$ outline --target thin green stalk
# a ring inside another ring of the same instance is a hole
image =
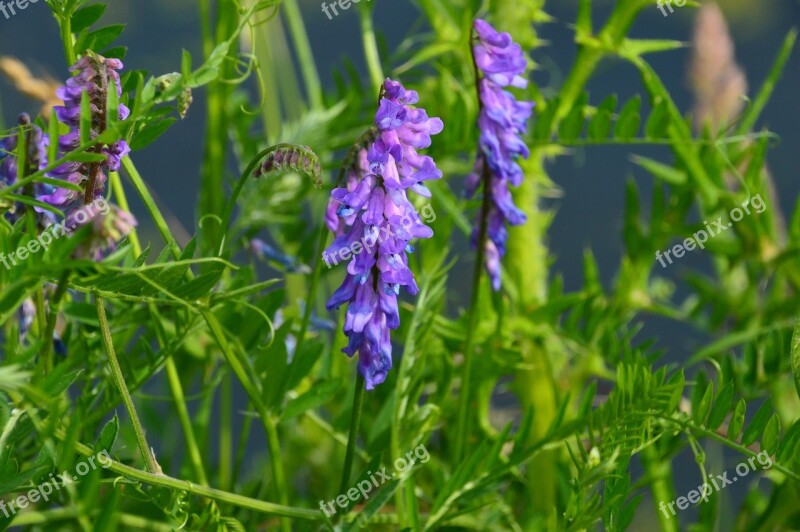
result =
[[[313,270],[300,329],[297,338],[297,342],[295,348],[295,353],[302,353],[301,349],[304,343],[305,337],[308,331],[313,310],[316,293],[319,285],[322,271],[322,263],[321,256],[326,246],[328,238],[328,229],[324,222],[320,226],[320,231],[313,261]]]
[[[372,14],[372,9],[368,7],[362,7],[359,11],[363,46],[366,60],[371,81],[375,92],[379,92],[384,80],[384,76],[380,61],[380,55],[378,51],[377,41],[374,29]]]
[[[170,356],[166,360],[166,370],[170,388],[187,445],[189,457],[197,479],[202,485],[208,486],[208,481],[202,461],[202,456],[199,450],[186,404],[185,396],[174,358]],[[116,200],[120,207],[126,211],[130,210],[126,195],[122,186],[120,175],[116,172],[112,172],[110,180],[111,186]],[[162,348],[166,347],[166,339],[154,304],[150,305],[151,312],[156,318],[156,330],[159,341]],[[139,256],[143,250],[134,230],[129,236],[134,255]],[[136,179],[144,185],[133,164],[129,160],[129,165],[136,174]]]
[[[53,341],[52,340],[56,325],[61,301],[68,288],[68,283],[71,272],[68,270],[64,270],[60,277],[55,291],[49,302],[49,311],[44,338],[50,341],[45,341],[41,355],[44,361],[44,365],[48,374],[52,369],[53,365],[51,357]]]
[[[39,525],[44,525],[51,528],[57,528],[53,523],[60,521],[71,521],[80,518],[82,513],[77,506],[70,508],[58,508],[39,512],[35,511],[28,511],[19,514],[10,522],[10,527],[23,527]],[[146,530],[150,532],[171,532],[175,527],[135,515],[123,513],[116,513],[115,517],[120,525],[124,525],[129,530]],[[96,508],[88,517],[99,517],[103,508]]]
[[[130,417],[142,456],[149,471],[156,474],[161,474],[161,469],[155,459],[145,438],[145,434],[126,384],[123,374],[115,353],[110,329],[105,310],[103,298],[95,296],[95,302],[104,345],[106,350],[112,375]]]
[[[174,255],[178,251],[173,237],[167,223],[156,204],[154,199],[135,166],[130,156],[123,158],[122,163],[130,180],[136,191],[144,203],[147,210],[162,237],[167,244],[171,246]]]
[[[199,483],[205,486],[209,485],[203,464],[203,461],[195,437],[193,428],[186,405],[186,400],[178,371],[173,357],[171,356],[166,358],[165,365],[167,376],[175,405],[185,438],[189,456],[196,477]]]
[[[130,212],[130,208],[122,183],[121,178],[118,172],[111,172],[109,181],[111,190],[118,205],[124,211]],[[127,237],[131,245],[134,255],[136,256],[140,255],[142,250],[137,231],[134,227]]]
[[[349,435],[345,458],[344,466],[340,488],[340,493],[345,493],[350,487],[350,481],[357,442],[360,422],[365,392],[365,379],[358,371],[355,383],[354,397],[351,415],[351,419]]]
[[[323,105],[323,93],[318,72],[300,10],[296,0],[283,0],[284,11],[291,32],[309,100],[313,109],[321,109]]]
[[[659,520],[662,532],[678,532],[678,520],[666,515],[657,508],[660,501],[670,501],[675,500],[675,493],[672,482],[672,477],[671,462],[661,458],[655,445],[648,445],[642,449],[640,454],[643,467],[644,467],[651,486],[653,501]]]
[[[22,178],[31,174],[32,170],[28,156],[31,152],[31,124],[20,124],[20,130],[18,134],[17,159],[18,168]],[[47,332],[47,320],[43,287],[40,285],[35,288],[34,298],[38,331],[39,335]],[[26,206],[25,213],[28,234],[31,240],[38,234],[37,214],[32,206]],[[52,366],[48,355],[40,357],[40,363],[44,373],[48,373]],[[35,198],[33,182],[25,187],[24,191],[25,195],[31,198]],[[48,337],[44,335],[43,340],[46,345],[53,343],[48,341]]]
[[[484,267],[485,246],[488,230],[488,217],[492,202],[491,191],[491,173],[487,163],[484,159],[481,171],[481,180],[483,197],[479,221],[479,233],[476,245],[476,260],[473,276],[471,300],[468,312],[468,322],[465,343],[461,385],[458,401],[458,414],[455,439],[455,460],[458,464],[463,457],[463,452],[470,434],[469,401],[471,393],[472,359],[472,351],[474,340],[474,332],[477,326],[477,308],[479,300],[481,275]],[[474,54],[472,58],[476,90],[480,113],[483,107],[479,88],[480,74]]]
[[[221,326],[214,315],[209,310],[203,310],[202,314],[214,338],[221,350],[228,364],[233,370],[255,408],[264,426],[269,446],[273,478],[280,503],[286,505],[288,501],[288,492],[276,422],[272,417],[262,399],[260,391],[251,379],[246,370],[242,360],[240,360],[237,352],[231,349]],[[281,523],[284,531],[289,532],[291,528],[288,520],[282,519]]]
[[[321,513],[317,510],[313,510],[282,505],[258,500],[217,489],[198,485],[188,481],[178,479],[162,474],[154,474],[138,470],[113,460],[104,462],[108,464],[107,469],[130,479],[136,480],[149,485],[158,486],[192,494],[254,511],[286,517],[315,521],[321,520]],[[83,444],[75,442],[75,451],[87,457],[95,454],[94,450]],[[56,434],[60,439],[64,436]]]
[[[61,38],[64,48],[66,63],[71,66],[77,62],[77,56],[74,48],[74,44],[71,26],[71,16],[65,16],[59,21],[61,22],[60,27]]]
[[[745,456],[752,457],[759,455],[745,446],[729,439],[715,432],[704,427],[697,426],[685,420],[661,414],[653,414],[657,417],[663,420],[677,425],[681,427],[683,431],[690,435],[693,432],[714,440],[734,450]],[[772,469],[779,471],[796,482],[800,482],[800,474],[793,471],[778,463],[774,463]]]
[[[487,221],[490,197],[488,178],[489,174],[484,164],[483,177],[484,197],[480,221],[479,236],[477,241],[476,260],[473,276],[471,299],[468,314],[468,321],[465,344],[461,386],[458,401],[458,414],[455,439],[455,463],[459,463],[463,457],[463,453],[470,433],[469,401],[470,397],[473,360],[472,354],[474,339],[474,334],[477,324],[477,309],[480,291],[480,284],[484,258],[484,245],[487,233]]]
[[[227,490],[232,488],[233,471],[232,467],[233,453],[232,418],[233,407],[232,392],[232,384],[230,375],[227,374],[222,377],[220,396],[219,453],[218,478],[221,488]]]

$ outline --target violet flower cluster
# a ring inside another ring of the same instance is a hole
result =
[[[64,105],[55,107],[57,119],[69,127],[69,131],[59,138],[59,157],[79,148],[81,103],[84,92],[88,98],[91,111],[90,138],[95,139],[106,131],[108,91],[114,86],[119,100],[122,93],[119,72],[124,66],[119,59],[108,58],[89,52],[69,69],[77,75],[68,80],[65,86],[58,89],[57,96],[64,101]],[[51,193],[40,195],[37,199],[65,211],[66,223],[70,228],[82,225],[73,218],[74,212],[85,204],[105,195],[107,172],[119,170],[122,158],[131,151],[124,139],[111,144],[99,145],[93,151],[105,156],[105,160],[97,163],[68,162],[55,169],[50,176],[82,186],[83,194],[74,190],[58,187]],[[99,260],[115,247],[116,243],[131,232],[137,223],[133,215],[113,205],[107,214],[99,213],[86,223],[92,224],[91,238],[81,247],[81,254],[95,260]],[[121,102],[118,106],[118,120],[125,120],[131,111]]]
[[[368,148],[360,151],[355,166],[348,175],[346,186],[334,189],[326,218],[329,227],[338,235],[325,253],[334,253],[345,247],[364,246],[364,251],[355,255],[348,265],[345,280],[326,305],[329,310],[348,304],[344,330],[350,341],[342,351],[352,357],[358,352],[358,370],[365,380],[368,391],[383,382],[392,366],[392,350],[390,331],[399,327],[398,296],[402,286],[412,295],[419,292],[414,276],[408,266],[408,254],[414,251],[409,242],[415,238],[430,238],[434,232],[423,223],[407,196],[407,189],[430,198],[425,181],[442,178],[442,174],[431,157],[420,155],[417,150],[431,146],[431,136],[442,132],[443,124],[439,118],[430,118],[424,110],[412,106],[420,100],[416,91],[406,90],[400,83],[386,79],[375,120],[378,131],[376,138]],[[332,216],[332,208],[336,213],[338,220]]]
[[[118,98],[122,95],[119,72],[124,66],[118,59],[108,59],[90,52],[69,69],[78,74],[68,80],[65,86],[58,89],[57,96],[64,101],[64,105],[54,107],[58,120],[69,127],[69,132],[59,138],[59,147],[61,156],[78,148],[80,141],[80,124],[81,102],[83,93],[87,94],[91,110],[91,127],[90,138],[94,139],[106,131],[107,102],[108,92],[113,80]],[[99,147],[98,151],[107,157],[103,163],[87,163],[69,162],[52,171],[52,176],[72,183],[94,188],[83,196],[87,202],[103,194],[107,178],[106,171],[117,171],[120,167],[121,159],[131,151],[128,145],[123,139],[113,144]],[[59,187],[54,193],[41,196],[38,199],[59,208],[73,208],[81,196],[77,191]],[[125,120],[131,112],[123,103],[118,105],[118,120]]]
[[[49,143],[48,138],[38,126],[32,124],[30,116],[24,113],[19,116],[18,123],[23,129],[23,136],[28,148],[26,156],[27,160],[27,169],[23,171],[23,175],[44,169],[47,165],[47,148]],[[15,184],[19,178],[19,172],[17,156],[19,137],[16,133],[7,137],[0,139],[0,188]],[[10,223],[14,223],[22,216],[25,208],[23,204],[18,202],[10,202],[3,210],[6,218]],[[44,194],[50,191],[54,188],[37,182],[33,187],[35,195]],[[38,216],[40,225],[48,225],[54,222],[54,217],[48,212]]]
[[[533,102],[517,101],[514,95],[503,89],[509,86],[523,88],[527,86],[527,80],[522,76],[527,69],[528,61],[519,44],[514,43],[509,33],[499,33],[485,21],[476,18],[474,25],[477,41],[472,48],[476,68],[482,75],[478,81],[478,87],[481,109],[478,122],[480,132],[479,151],[473,172],[466,180],[467,197],[472,197],[482,182],[489,203],[485,219],[480,219],[473,232],[473,246],[478,244],[481,224],[486,223],[485,259],[484,263],[495,291],[499,291],[501,284],[501,274],[500,261],[505,254],[508,235],[506,224],[520,225],[526,222],[526,215],[514,203],[508,184],[519,187],[524,176],[522,170],[516,161],[518,157],[527,158],[530,152],[520,136],[526,132],[526,124],[532,113]]]

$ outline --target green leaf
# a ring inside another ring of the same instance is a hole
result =
[[[658,52],[677,50],[688,45],[681,41],[672,40],[646,39],[624,39],[619,48],[619,54],[631,58],[639,57],[646,54]]]
[[[230,42],[223,42],[214,49],[206,62],[202,65],[190,76],[185,80],[188,87],[195,88],[206,84],[214,80],[219,76],[219,72],[223,62],[228,53],[230,46]]]
[[[729,440],[736,441],[743,427],[746,413],[746,403],[744,399],[740,399],[735,408],[731,418],[727,434]]]
[[[666,138],[668,135],[667,130],[670,123],[670,118],[667,101],[659,98],[648,119],[645,127],[646,137],[653,139],[657,139]]]
[[[800,319],[795,326],[791,342],[791,364],[794,381],[798,397],[800,397]]]
[[[326,403],[334,397],[340,388],[340,382],[337,380],[330,380],[319,383],[315,383],[309,391],[288,402],[279,419],[284,420],[292,418]]]
[[[780,437],[781,425],[780,420],[777,414],[773,414],[766,426],[761,443],[761,450],[766,452],[771,455],[774,454],[778,447]]]
[[[94,449],[95,453],[106,451],[110,453],[118,435],[119,431],[119,420],[116,411],[113,417],[103,428],[99,436],[94,445]]]
[[[748,446],[755,442],[763,432],[770,419],[773,410],[772,407],[772,401],[768,398],[758,410],[751,421],[749,426],[745,430],[742,439],[742,444]]]
[[[168,117],[158,121],[146,124],[143,128],[136,132],[130,144],[132,150],[137,151],[142,149],[156,140],[166,132],[173,123],[177,121],[177,118],[173,117]]]
[[[693,413],[693,416],[696,423],[703,425],[711,407],[711,403],[713,398],[713,383],[709,382],[702,397]]]
[[[668,386],[673,388],[673,389],[668,406],[667,412],[675,412],[679,407],[682,398],[685,385],[685,378],[683,370],[679,371],[671,376],[667,384]]]
[[[649,172],[655,177],[669,184],[679,186],[685,184],[688,180],[688,175],[684,172],[673,167],[648,158],[634,155],[631,159],[636,164],[640,166]]]
[[[589,98],[585,92],[576,101],[572,109],[567,115],[558,127],[558,135],[563,140],[569,141],[577,139],[583,130],[584,114],[584,108]]]
[[[125,27],[125,24],[115,24],[97,30],[92,32],[88,33],[80,47],[76,47],[76,51],[82,52],[88,50],[100,51],[107,47],[120,36]]]
[[[598,141],[606,139],[608,137],[611,127],[613,113],[615,112],[617,103],[617,98],[616,94],[611,94],[603,100],[596,110],[595,114],[589,124],[588,133],[590,139]]]
[[[738,135],[743,135],[751,131],[760,114],[763,110],[770,98],[777,82],[781,75],[786,64],[793,50],[798,34],[797,29],[791,29],[783,41],[782,46],[766,80],[765,80],[752,105],[748,106],[742,115],[736,133]]]
[[[793,460],[797,460],[800,459],[800,429],[800,419],[797,419],[789,429],[777,449],[775,457],[779,463],[788,464]]]
[[[358,513],[358,517],[344,529],[347,532],[364,529],[371,518],[377,514],[380,510],[394,495],[400,485],[400,481],[395,478],[380,487],[376,495],[371,495],[369,501],[362,510]]]
[[[93,4],[77,10],[71,17],[71,28],[74,33],[79,33],[83,30],[88,28],[99,20],[105,11],[107,5],[102,3],[97,4]]]
[[[639,129],[641,121],[640,113],[641,103],[641,97],[637,95],[626,103],[623,107],[616,122],[614,130],[615,137],[624,140],[629,140],[635,137]]]
[[[732,381],[729,380],[717,397],[706,424],[707,427],[712,430],[716,430],[721,425],[731,408],[733,403],[734,387]]]

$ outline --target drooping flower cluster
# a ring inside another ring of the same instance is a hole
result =
[[[87,94],[91,110],[91,126],[90,139],[96,138],[106,130],[108,92],[113,82],[116,88],[117,96],[121,96],[121,85],[118,71],[123,68],[122,62],[117,59],[108,59],[96,54],[88,53],[69,69],[78,74],[67,81],[66,86],[59,88],[56,95],[64,101],[64,105],[55,107],[57,119],[69,127],[69,132],[59,138],[60,155],[76,150],[80,143],[80,124],[81,102],[83,93]],[[131,151],[128,145],[123,139],[112,144],[99,147],[97,151],[107,157],[103,163],[87,163],[71,162],[63,165],[53,171],[53,177],[60,178],[72,183],[82,185],[85,191],[83,197],[84,201],[88,202],[103,194],[107,178],[106,171],[118,171],[122,158]],[[40,196],[38,199],[61,209],[69,209],[79,203],[80,193],[66,188],[58,188],[55,192]],[[118,113],[119,120],[125,120],[131,112],[124,104],[119,104]]]
[[[473,246],[478,244],[481,224],[486,223],[485,266],[491,278],[493,289],[497,291],[501,285],[500,259],[505,255],[508,235],[505,224],[520,225],[526,222],[526,215],[514,203],[508,185],[519,186],[524,176],[522,170],[516,160],[520,157],[527,158],[530,152],[521,137],[532,112],[533,102],[517,101],[514,95],[503,89],[509,86],[523,88],[527,86],[527,80],[522,76],[527,68],[527,60],[520,46],[514,42],[508,33],[500,33],[483,20],[476,19],[473,25],[478,38],[472,49],[476,68],[482,75],[478,81],[478,87],[481,109],[478,122],[480,132],[479,151],[473,172],[466,180],[466,190],[468,197],[472,197],[481,183],[484,183],[484,192],[489,203],[485,219],[480,219],[473,232]]]
[[[48,138],[37,125],[33,125],[28,114],[22,113],[17,122],[23,129],[23,137],[28,147],[26,158],[27,169],[23,170],[23,176],[43,169],[47,167],[47,154]],[[0,188],[15,184],[19,178],[19,172],[17,156],[19,137],[16,133],[7,137],[0,139]],[[10,202],[2,210],[5,214],[5,218],[12,223],[19,219],[25,209],[21,203]],[[34,194],[44,194],[53,188],[37,182],[34,186]],[[40,221],[44,224],[52,223],[54,217],[49,213],[40,216]]]
[[[327,218],[328,226],[339,234],[327,251],[327,255],[351,256],[344,282],[327,304],[329,310],[348,304],[344,330],[350,341],[343,351],[350,356],[359,355],[358,368],[369,390],[383,382],[392,366],[392,350],[390,331],[400,326],[397,298],[403,286],[411,295],[419,292],[413,274],[409,268],[407,254],[414,251],[408,242],[415,238],[430,238],[434,233],[422,221],[407,196],[408,189],[427,197],[431,197],[424,181],[441,178],[442,174],[431,157],[420,155],[417,150],[431,146],[431,136],[442,132],[443,124],[439,118],[429,118],[425,110],[413,107],[420,99],[415,91],[406,90],[400,83],[387,79],[384,83],[375,122],[379,133],[368,148],[359,152],[356,164],[348,176],[347,187],[334,189]],[[338,223],[332,218],[331,208],[335,208],[337,216],[344,219]]]

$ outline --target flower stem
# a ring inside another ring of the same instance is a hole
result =
[[[295,348],[295,352],[299,354],[304,343],[305,337],[308,331],[313,310],[313,304],[321,276],[322,268],[322,262],[320,258],[325,249],[328,238],[328,229],[323,220],[320,230],[320,232],[313,262],[313,270],[300,330],[297,337],[297,342]]]
[[[109,470],[131,479],[150,485],[163,487],[200,496],[220,502],[255,511],[260,512],[299,519],[317,521],[322,519],[319,510],[314,510],[281,505],[251,498],[213,488],[198,485],[188,481],[178,479],[162,474],[154,474],[141,471],[113,460],[105,461]],[[95,454],[91,448],[81,443],[75,442],[75,451],[87,457]],[[63,440],[66,436],[58,430],[56,436]]]
[[[104,306],[104,300],[100,297],[96,297],[95,301],[104,345],[106,350],[112,375],[131,419],[141,453],[148,470],[155,474],[161,474],[162,472],[146,441],[145,434],[126,384],[123,374],[115,353],[111,333]]]
[[[186,405],[185,401],[185,397],[179,374],[173,356],[166,357],[165,366],[174,402],[186,441],[189,457],[199,483],[205,486],[209,485],[205,472],[202,459]]]
[[[308,97],[313,109],[321,109],[323,106],[322,89],[317,69],[306,30],[303,22],[301,13],[296,0],[283,0],[284,12],[290,28],[295,46]]]
[[[349,435],[340,490],[340,493],[345,493],[349,487],[354,458],[356,447],[365,391],[365,378],[358,372],[355,384],[354,397],[351,415],[351,419]]]
[[[70,275],[70,270],[64,270],[60,277],[55,291],[49,302],[49,312],[44,335],[45,341],[41,354],[45,370],[49,373],[53,367],[53,362],[51,357],[53,342],[52,340],[57,321],[60,303],[68,287],[68,283]]]
[[[484,193],[476,252],[476,260],[473,277],[471,299],[468,314],[468,322],[465,343],[461,385],[459,393],[459,402],[454,456],[457,463],[461,461],[470,433],[469,403],[471,392],[471,381],[473,360],[472,353],[474,341],[474,334],[477,324],[477,309],[480,292],[480,284],[485,252],[485,243],[487,232],[488,214],[491,200],[489,186],[490,173],[484,162],[482,177]]]
[[[468,408],[471,388],[472,362],[472,351],[476,326],[478,300],[479,302],[481,276],[484,265],[485,245],[488,229],[488,217],[492,199],[491,194],[491,174],[486,159],[482,160],[481,177],[483,196],[479,224],[479,232],[476,244],[476,260],[473,277],[472,290],[465,343],[461,385],[459,396],[458,415],[456,428],[455,455],[456,463],[460,462],[470,434]],[[472,58],[479,115],[483,109],[480,91],[480,75],[478,66],[473,53]]]
[[[378,92],[383,82],[383,70],[380,63],[380,56],[378,51],[377,42],[374,29],[372,15],[372,9],[365,7],[359,10],[362,38],[367,65],[374,91]]]
[[[225,336],[222,327],[215,316],[209,310],[203,310],[202,314],[214,338],[221,350],[228,364],[233,370],[246,392],[264,426],[268,442],[274,483],[280,504],[286,505],[288,501],[288,493],[276,423],[269,412],[267,406],[263,401],[261,392],[246,371],[244,363],[239,357],[239,353],[231,349]],[[289,520],[281,519],[282,529],[286,532],[291,530]]]

